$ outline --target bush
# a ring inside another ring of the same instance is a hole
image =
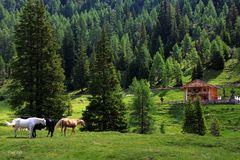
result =
[[[215,136],[220,136],[220,129],[218,120],[217,120],[215,117],[212,121],[210,130],[212,135]]]

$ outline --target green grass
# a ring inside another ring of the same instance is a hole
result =
[[[221,71],[207,70],[204,74],[204,80],[211,84],[216,85],[222,85],[234,83],[240,83],[240,65],[237,59],[231,59],[225,63],[225,67],[223,71]]]
[[[162,159],[180,159],[178,160],[197,159],[209,160],[216,159],[223,159],[234,160],[240,157],[239,136],[232,138],[223,137],[217,138],[210,136],[202,136],[182,134],[168,134],[164,135],[156,134],[148,135],[124,134],[113,132],[100,132],[102,133],[86,132],[83,133],[79,132],[74,135],[70,135],[68,130],[67,137],[60,136],[59,129],[53,138],[45,138],[46,131],[38,132],[38,138],[34,139],[27,139],[25,131],[20,132],[20,138],[11,138],[10,129],[1,127],[0,130],[5,132],[0,134],[1,145],[0,146],[0,151],[1,159],[37,159],[42,160],[49,159],[47,160],[56,159],[79,159],[110,160],[114,159],[119,160],[142,160],[155,159],[153,160]]]

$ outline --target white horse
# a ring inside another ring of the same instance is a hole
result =
[[[5,121],[6,125],[15,127],[14,128],[14,137],[18,136],[16,135],[16,131],[20,128],[27,128],[29,131],[29,138],[32,138],[32,133],[35,125],[37,124],[41,124],[46,126],[46,120],[44,119],[33,117],[31,118],[25,119],[17,118],[11,121],[13,122],[9,123],[11,122],[6,122]]]

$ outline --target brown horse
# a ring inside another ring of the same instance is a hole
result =
[[[64,136],[66,136],[66,131],[67,127],[72,128],[72,133],[75,133],[75,127],[79,124],[83,126],[85,126],[85,122],[83,120],[79,119],[73,119],[63,118],[59,120],[55,126],[55,128],[61,127],[61,135],[64,127]]]

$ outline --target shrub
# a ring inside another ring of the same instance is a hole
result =
[[[220,136],[220,129],[218,120],[217,120],[215,117],[212,121],[210,130],[212,135],[215,136]]]

